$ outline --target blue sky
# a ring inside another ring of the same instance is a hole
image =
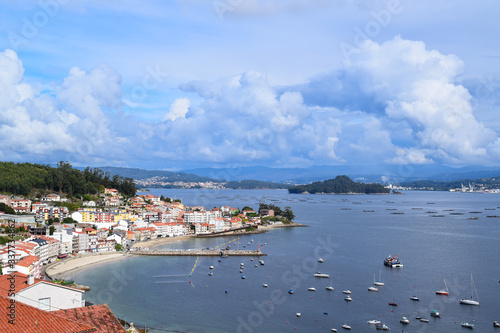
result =
[[[470,165],[500,166],[499,70],[500,48],[495,34],[500,28],[497,16],[500,5],[495,1],[313,0],[181,0],[175,1],[87,0],[9,0],[0,3],[0,161],[51,163],[64,160],[78,166],[117,166],[175,170],[206,166],[223,167],[261,165],[275,167],[306,167],[314,165],[400,164],[465,166]]]

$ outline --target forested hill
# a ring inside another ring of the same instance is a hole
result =
[[[142,180],[157,177],[173,182],[175,181],[194,182],[206,182],[210,181],[215,182],[222,182],[222,180],[206,177],[200,176],[193,174],[181,172],[175,172],[159,170],[147,170],[136,168],[112,167],[99,167],[104,171],[109,173],[112,175],[118,175],[123,177],[132,178],[135,180]]]
[[[126,178],[115,175],[111,177],[110,174],[99,169],[91,169],[88,167],[82,171],[75,169],[67,162],[60,162],[56,168],[46,165],[23,163],[0,162],[0,192],[26,196],[31,194],[35,191],[42,192],[47,191],[64,193],[68,195],[77,196],[88,194],[97,194],[105,188],[114,188],[124,195],[131,196],[135,195],[136,191],[136,187],[134,181],[130,178]]]
[[[331,179],[320,182],[314,182],[310,184],[294,186],[288,189],[289,193],[305,193],[305,192],[313,194],[317,193],[332,194],[364,193],[366,194],[385,193],[390,193],[390,190],[384,187],[380,184],[375,183],[369,184],[351,181],[350,177],[345,176],[338,176],[334,179]]]

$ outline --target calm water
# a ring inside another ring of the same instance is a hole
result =
[[[117,316],[144,326],[157,328],[157,332],[330,332],[330,328],[341,330],[342,323],[350,324],[352,331],[365,332],[376,330],[365,322],[371,319],[380,319],[394,331],[417,332],[453,332],[468,330],[459,326],[462,321],[473,322],[478,332],[494,332],[492,322],[500,319],[500,283],[499,218],[488,218],[487,215],[500,215],[500,194],[488,194],[433,192],[407,192],[403,195],[291,195],[284,191],[252,191],[152,190],[153,194],[181,198],[183,203],[211,207],[225,205],[242,208],[247,205],[257,209],[259,202],[273,203],[282,207],[291,206],[296,216],[296,221],[311,226],[307,228],[277,229],[264,234],[195,240],[165,245],[164,248],[200,248],[220,246],[231,242],[233,248],[255,249],[259,243],[268,256],[262,258],[266,264],[256,266],[258,258],[216,258],[174,257],[133,257],[78,271],[72,277],[79,283],[90,285],[92,290],[85,295],[88,301],[108,304]],[[471,297],[471,272],[479,295],[480,307],[460,305],[459,299]],[[404,264],[404,268],[390,268],[383,265],[383,258],[397,253]],[[384,285],[379,292],[367,291],[380,271]],[[435,296],[435,291],[444,287],[443,276],[450,291],[450,296]],[[346,289],[352,290],[353,302],[346,302],[342,293]],[[318,271],[330,274],[333,280],[312,277]],[[414,319],[416,315],[430,318],[430,323],[422,323]],[[428,317],[431,310],[441,311],[442,318]],[[399,323],[402,316],[409,317],[411,324],[404,326]],[[420,302],[410,301],[411,295],[418,295]],[[208,276],[210,264],[214,266],[213,276]],[[331,282],[335,291],[324,290]],[[239,272],[241,261],[245,266],[243,274]],[[394,301],[400,306],[392,307],[387,304]],[[316,287],[316,292],[308,291],[308,287]],[[295,290],[293,295],[286,293],[290,289]],[[316,262],[321,256],[325,263]],[[467,217],[479,217],[473,221]]]

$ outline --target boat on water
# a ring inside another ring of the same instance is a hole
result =
[[[449,295],[449,291],[447,286],[445,278],[443,276],[443,280],[445,288],[440,290],[437,290],[436,293],[438,295],[447,295],[445,296]]]
[[[416,296],[411,296],[410,299],[414,301],[420,301],[418,297]]]
[[[208,274],[209,276],[213,276],[213,272],[209,272]]]
[[[264,263],[265,265],[264,260],[260,260],[258,261],[260,265],[264,265]]]
[[[341,292],[344,294],[351,294],[353,293],[349,290],[345,290]]]
[[[397,303],[393,301],[394,302],[388,302],[388,305],[393,306],[398,306],[398,304]]]
[[[319,258],[318,261],[319,263],[323,263],[325,261],[321,258]]]
[[[375,279],[375,273],[374,276],[374,280],[373,284],[377,286],[384,286],[384,282],[381,281],[381,269],[379,272],[379,279],[377,282]]]
[[[214,269],[214,266],[210,266],[209,269]]]
[[[333,291],[334,289],[335,288],[331,286],[327,286],[326,289],[326,290]]]
[[[398,255],[393,256],[389,255],[384,261],[384,265],[391,267],[403,267],[403,265],[398,256]]]
[[[351,330],[351,326],[350,326],[346,324],[342,325],[342,328],[347,330]]]
[[[297,318],[298,317],[301,317],[301,313],[296,313]]]
[[[494,321],[493,323],[493,327],[500,327],[500,323],[498,321]]]
[[[400,320],[400,323],[405,324],[409,324],[410,322],[408,318],[403,316]]]
[[[331,328],[331,332],[337,332],[337,329],[333,328]]]
[[[382,324],[381,323],[381,321],[377,320],[370,320],[366,322],[369,324],[374,325]]]
[[[430,316],[435,317],[440,317],[440,313],[438,311],[434,310],[433,309],[430,313]]]
[[[268,285],[265,283],[263,283],[262,287],[267,288],[268,288]]]
[[[317,290],[313,287],[308,288],[309,291],[315,291]]]
[[[429,321],[429,319],[422,318],[418,319],[422,322],[428,323]]]
[[[468,305],[472,305],[479,306],[479,301],[476,288],[475,287],[472,276],[472,273],[471,275],[471,298],[469,299],[462,299],[460,300],[460,304]],[[474,298],[474,292],[476,295],[476,301]]]
[[[473,329],[475,328],[474,324],[466,322],[462,322],[461,325],[461,326],[466,328]]]
[[[289,290],[288,293],[290,294],[294,294],[294,291],[293,290]]]
[[[353,300],[348,294],[344,299],[344,300],[350,302],[348,301],[353,301]]]
[[[245,279],[245,275],[243,275],[242,274],[241,279]]]
[[[368,291],[377,292],[379,291],[379,289],[375,287],[371,286],[368,288]]]
[[[386,325],[382,323],[377,325],[376,324],[376,329],[379,330],[390,330],[390,328]]]
[[[312,276],[320,278],[329,278],[330,276],[330,275],[323,273],[317,272]]]

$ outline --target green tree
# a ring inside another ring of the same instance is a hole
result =
[[[53,225],[51,227],[50,225],[49,231],[49,235],[53,235],[56,229]]]
[[[283,215],[287,220],[292,221],[295,217],[294,213],[293,212],[289,206],[285,207],[285,210]]]
[[[117,251],[121,251],[122,249],[122,245],[117,243],[116,245],[115,243],[115,250]]]
[[[6,214],[16,214],[16,213],[13,208],[12,209],[9,205],[8,207],[5,203],[0,203],[0,211],[4,212]]]

